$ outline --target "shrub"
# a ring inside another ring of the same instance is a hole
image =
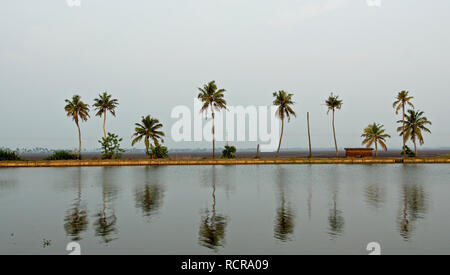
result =
[[[107,138],[102,137],[102,139],[98,141],[101,145],[102,149],[102,159],[119,159],[122,157],[122,153],[126,151],[120,148],[120,143],[123,139],[118,137],[118,135],[109,132]]]
[[[411,157],[415,157],[415,153],[407,146],[405,144],[405,150],[404,150],[406,154],[406,156]],[[403,156],[404,152],[403,154],[403,150],[402,149],[401,155]]]
[[[150,147],[151,151],[150,154],[150,158],[154,159],[154,158],[158,159],[159,158],[168,158],[168,151],[167,147],[159,145],[155,146],[154,147],[151,143]]]
[[[230,146],[226,145],[224,150],[222,152],[222,158],[225,159],[233,159],[235,158],[236,148],[234,146]]]
[[[43,160],[75,160],[79,159],[78,156],[69,152],[61,150],[62,151],[55,151],[53,154]]]
[[[17,152],[13,151],[9,149],[4,149],[0,148],[0,161],[11,161],[24,160],[18,156]]]

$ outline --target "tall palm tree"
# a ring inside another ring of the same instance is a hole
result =
[[[215,128],[214,123],[215,115],[215,111],[219,111],[222,109],[226,109],[227,102],[224,98],[225,89],[218,89],[215,81],[211,81],[202,88],[198,88],[200,92],[198,95],[198,99],[203,103],[201,110],[201,112],[207,112],[208,108],[210,108],[212,115],[212,127],[213,149],[212,157],[214,160],[215,154]]]
[[[81,118],[81,121],[88,121],[86,120],[90,117],[89,114],[89,105],[84,103],[79,95],[74,95],[71,100],[67,99],[64,101],[68,104],[65,106],[65,110],[68,117],[72,117],[78,129],[79,138],[79,142],[78,157],[80,157],[81,149],[81,132],[79,122]]]
[[[144,138],[145,145],[146,149],[146,155],[149,156],[150,138],[154,143],[156,147],[160,145],[159,141],[164,142],[162,138],[166,135],[160,130],[163,126],[158,119],[153,118],[149,115],[145,116],[147,117],[142,117],[142,123],[135,123],[136,129],[135,127],[135,132],[132,137],[133,138],[132,145],[133,146],[138,142],[139,142]]]
[[[102,114],[104,119],[103,124],[103,129],[105,140],[106,138],[106,131],[105,127],[106,123],[106,115],[108,111],[114,116],[115,116],[115,109],[117,108],[118,104],[118,100],[116,99],[111,99],[112,95],[107,94],[107,92],[102,93],[104,94],[99,94],[98,98],[94,99],[95,102],[93,106],[94,106],[96,111],[97,111],[96,116],[102,117]]]
[[[405,121],[399,119],[398,123],[403,123],[403,126],[398,127],[397,131],[401,133],[399,134],[404,137],[405,141],[410,138],[414,145],[415,154],[416,158],[418,156],[417,145],[417,139],[422,146],[425,143],[423,138],[422,131],[430,133],[432,132],[425,125],[433,125],[427,118],[423,116],[424,112],[422,111],[408,110],[408,114],[405,115]]]
[[[394,103],[393,104],[393,108],[395,109],[395,113],[398,115],[399,111],[402,110],[402,119],[403,127],[405,127],[405,114],[406,116],[405,109],[406,105],[408,105],[413,108],[414,108],[414,106],[411,101],[414,97],[410,96],[409,95],[409,91],[402,91],[398,93]],[[402,136],[403,140],[403,148],[402,146],[403,157],[407,156],[406,155],[406,151],[405,153],[406,147],[406,140],[405,136]]]
[[[279,143],[276,155],[277,159],[278,158],[280,150],[283,135],[284,129],[284,118],[287,117],[289,123],[291,115],[296,116],[296,114],[292,108],[291,105],[293,105],[295,102],[292,101],[293,94],[288,94],[283,90],[280,91],[272,93],[275,98],[274,102],[273,100],[273,105],[278,106],[276,113],[276,116],[281,119],[282,125]]]
[[[331,95],[325,101],[325,103],[328,109],[327,113],[328,115],[329,111],[332,111],[332,127],[334,140],[336,153],[336,157],[340,156],[339,155],[338,152],[338,148],[336,139],[335,128],[335,110],[340,110],[343,104],[343,100],[339,100],[339,96],[338,95],[334,96],[332,92]]]
[[[385,134],[385,129],[383,129],[384,125],[380,124],[378,124],[374,122],[374,123],[369,125],[365,128],[363,134],[360,136],[365,138],[364,139],[361,143],[367,145],[368,148],[372,146],[373,143],[375,146],[375,155],[377,158],[378,154],[378,144],[386,151],[387,151],[387,147],[385,143],[387,138],[388,138],[392,137],[388,134]]]

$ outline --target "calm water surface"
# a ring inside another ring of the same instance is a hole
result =
[[[367,254],[366,245],[373,241],[381,243],[383,254],[450,254],[450,166],[443,165],[315,165],[239,166],[108,167],[104,168],[54,168],[0,169],[0,254],[67,254],[65,247],[71,241],[80,242],[82,254]],[[51,240],[49,247],[43,245],[43,239]]]

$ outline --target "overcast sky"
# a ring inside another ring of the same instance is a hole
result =
[[[307,147],[306,112],[311,112],[313,147],[332,147],[331,116],[327,115],[323,100],[332,92],[341,96],[345,104],[335,117],[339,147],[360,146],[362,128],[373,122],[383,123],[393,137],[388,143],[389,148],[400,148],[401,140],[395,132],[397,118],[392,108],[392,103],[397,92],[408,89],[415,98],[414,103],[433,123],[433,134],[425,136],[425,147],[450,146],[450,92],[450,0],[381,0],[381,7],[369,7],[365,0],[168,0],[161,1],[137,0],[81,0],[81,7],[69,7],[65,0],[3,0],[0,9],[0,147],[40,147],[73,149],[77,147],[77,133],[75,125],[64,113],[64,100],[78,93],[90,105],[99,92],[107,91],[120,100],[117,118],[108,118],[107,129],[125,138],[123,147],[129,148],[134,126],[141,116],[149,114],[160,119],[168,135],[167,145],[172,148],[210,148],[207,142],[174,143],[170,138],[170,129],[175,120],[170,118],[171,109],[179,104],[193,107],[193,99],[198,94],[197,87],[215,79],[220,87],[227,89],[226,98],[230,105],[271,105],[273,91],[282,89],[295,94],[297,118],[288,123],[283,147]],[[93,117],[81,126],[84,145],[89,149],[99,147],[97,141],[102,135],[101,118]],[[254,143],[234,143],[240,147],[252,147]]]

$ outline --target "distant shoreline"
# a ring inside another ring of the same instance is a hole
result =
[[[269,159],[159,159],[155,160],[145,159],[140,159],[104,160],[74,160],[52,161],[6,161],[0,162],[0,168],[50,167],[96,167],[119,166],[176,166],[199,165],[267,165],[290,164],[400,164],[404,161],[401,158],[314,158],[310,159],[306,158],[286,158],[276,159],[273,158]],[[405,158],[404,164],[424,163],[435,164],[450,163],[450,157],[435,157],[431,158]]]

